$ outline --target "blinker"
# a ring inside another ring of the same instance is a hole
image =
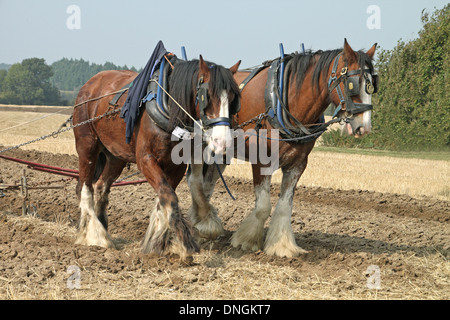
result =
[[[350,96],[355,96],[360,94],[360,92],[359,77],[349,77],[345,80],[347,80],[347,86],[348,92],[346,93]]]

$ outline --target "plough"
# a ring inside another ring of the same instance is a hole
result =
[[[77,170],[47,165],[16,158],[3,155],[0,155],[0,158],[26,165],[30,169],[49,173],[68,177],[67,179],[58,181],[59,182],[63,182],[63,185],[49,185],[53,182],[45,182],[47,185],[29,185],[25,169],[24,169],[19,184],[10,184],[0,183],[0,198],[5,196],[3,191],[8,190],[20,190],[23,199],[22,208],[22,214],[25,215],[30,214],[35,215],[38,209],[34,206],[29,204],[28,190],[47,189],[66,189],[66,183],[71,180],[79,178],[79,171]],[[147,182],[147,180],[143,179],[142,180],[128,181],[123,181],[119,180],[112,185],[112,187],[137,184]]]
[[[0,158],[27,165],[29,169],[45,172],[51,173],[53,174],[66,176],[74,179],[78,179],[79,175],[79,171],[74,169],[70,169],[53,166],[42,164],[37,163],[29,161],[2,155],[0,155]],[[130,181],[122,181],[114,183],[112,186],[120,186],[136,184],[140,184],[148,181],[142,178],[142,180]]]

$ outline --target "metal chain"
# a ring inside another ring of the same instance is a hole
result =
[[[263,113],[262,113],[253,118],[234,127],[233,129],[240,129],[250,124],[258,122],[263,120],[267,117],[267,113],[265,112]]]
[[[138,171],[134,173],[126,176],[122,178],[115,181],[114,183],[118,183],[124,181],[129,178],[137,175],[141,173],[142,172]]]
[[[29,183],[28,185],[32,187],[44,185],[49,185],[55,183],[61,182],[65,183],[70,181],[74,179],[75,178],[69,177],[71,178],[64,178],[56,180],[49,180],[37,182]]]
[[[39,141],[44,140],[50,137],[55,137],[59,134],[73,129],[79,126],[99,120],[104,117],[109,116],[121,111],[122,107],[106,112],[105,113],[96,117],[92,118],[71,126],[64,129],[61,127],[57,130],[51,133],[29,141],[13,146],[0,150],[0,154],[12,150],[17,149],[26,145],[34,143]],[[205,132],[204,127],[189,114],[156,80],[151,80],[148,82],[155,82],[174,102],[183,111]],[[98,100],[107,96],[128,90],[130,88],[126,88],[113,92],[108,93],[102,96],[87,100],[77,104],[73,107],[75,108],[88,102]]]
[[[0,154],[11,150],[17,149],[23,146],[40,141],[44,140],[50,137],[54,137],[59,134],[73,129],[80,126],[99,120],[105,117],[116,113],[120,111],[121,111],[122,108],[118,108],[110,111],[108,111],[101,115],[89,119],[72,126],[63,129],[61,128],[51,133],[29,141],[13,146],[0,150]]]

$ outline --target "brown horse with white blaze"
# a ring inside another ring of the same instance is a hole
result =
[[[199,250],[192,226],[180,211],[175,190],[185,173],[186,164],[174,164],[171,158],[171,151],[178,142],[171,139],[171,131],[167,132],[160,128],[143,109],[135,124],[131,141],[128,145],[125,140],[126,123],[118,115],[108,116],[74,128],[76,147],[79,158],[79,179],[77,189],[77,194],[80,200],[81,215],[76,244],[110,247],[115,246],[108,232],[108,221],[106,211],[111,184],[120,176],[126,163],[136,163],[138,168],[156,192],[159,200],[150,216],[150,222],[142,244],[142,252],[171,253],[178,254],[182,260]],[[211,120],[228,115],[228,104],[239,98],[239,91],[232,76],[237,70],[239,63],[229,69],[207,62],[200,56],[199,60],[186,61],[178,60],[168,77],[168,92],[174,100],[169,100],[170,114],[170,122],[173,127],[186,125],[193,126],[192,118],[199,119],[198,103],[196,99],[199,86],[206,87],[208,98],[202,114]],[[110,92],[114,92],[122,88],[137,76],[136,72],[126,71],[104,71],[91,78],[81,89],[76,100],[77,106],[73,114],[73,125],[106,114],[110,109],[110,97],[105,96]],[[209,147],[216,152],[222,152],[226,143],[231,139],[230,131],[213,128],[209,142]],[[118,101],[118,105],[123,105],[127,96],[126,92]],[[175,101],[184,107],[186,113],[179,108]],[[81,102],[91,100],[85,104]]]
[[[376,77],[372,63],[376,47],[376,43],[366,52],[353,50],[345,39],[343,49],[292,54],[286,58],[285,76],[286,82],[285,103],[290,114],[285,123],[286,127],[292,131],[299,128],[299,122],[306,128],[318,123],[321,116],[330,103],[340,107],[336,116],[346,123],[348,133],[356,137],[360,137],[371,132],[371,95],[374,91]],[[262,174],[262,170],[271,164],[262,164],[260,160],[252,164],[253,180],[256,200],[254,208],[231,238],[231,242],[234,247],[240,247],[245,250],[263,250],[270,255],[291,257],[306,252],[296,244],[291,225],[291,218],[294,193],[299,179],[307,166],[308,157],[316,141],[301,142],[281,136],[279,143],[279,165],[283,174],[279,198],[272,215],[268,230],[264,241],[264,224],[272,211],[270,196],[271,175]],[[190,184],[193,202],[190,212],[194,225],[210,226],[201,230],[200,234],[208,238],[216,238],[223,230],[215,208],[209,203],[218,175],[214,166],[202,167],[193,165],[189,173],[188,180]],[[267,119],[267,87],[270,69],[267,64],[243,87],[241,94],[241,109],[235,118],[238,127],[247,129],[254,128],[258,122],[261,129],[267,129],[267,137],[273,136],[270,132],[276,130]],[[233,76],[239,85],[248,78],[250,72],[238,72]],[[260,137],[257,143],[261,144],[266,143],[268,152],[274,144],[271,140]],[[256,139],[245,140],[246,157]],[[203,190],[203,194],[198,195],[198,190]]]

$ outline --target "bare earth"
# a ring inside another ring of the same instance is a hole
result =
[[[109,213],[109,230],[119,250],[73,245],[79,217],[74,181],[67,183],[67,190],[30,190],[30,203],[37,207],[37,217],[23,217],[21,213],[22,199],[19,191],[6,191],[4,197],[0,198],[0,299],[444,299],[450,299],[450,202],[429,197],[413,198],[409,196],[360,190],[345,191],[328,188],[299,186],[294,200],[293,227],[298,245],[310,252],[295,258],[280,258],[268,256],[262,252],[245,252],[230,246],[230,237],[252,208],[254,199],[251,181],[227,176],[227,182],[237,200],[231,201],[222,184],[218,184],[213,203],[217,207],[226,231],[223,237],[213,242],[203,242],[201,252],[193,256],[195,262],[191,265],[180,264],[176,257],[161,257],[139,253],[139,245],[148,224],[148,215],[157,199],[149,184],[113,188],[110,198]],[[40,163],[77,169],[77,156],[17,150],[6,154]],[[25,166],[0,159],[0,178],[9,185],[18,181]],[[27,169],[28,183],[57,180],[61,177]],[[177,191],[183,213],[187,211],[191,201],[186,182],[182,181]],[[71,265],[80,269],[79,288],[74,288],[74,275],[67,271]],[[276,201],[279,185],[272,186],[272,205]],[[133,173],[132,167],[122,175]]]

